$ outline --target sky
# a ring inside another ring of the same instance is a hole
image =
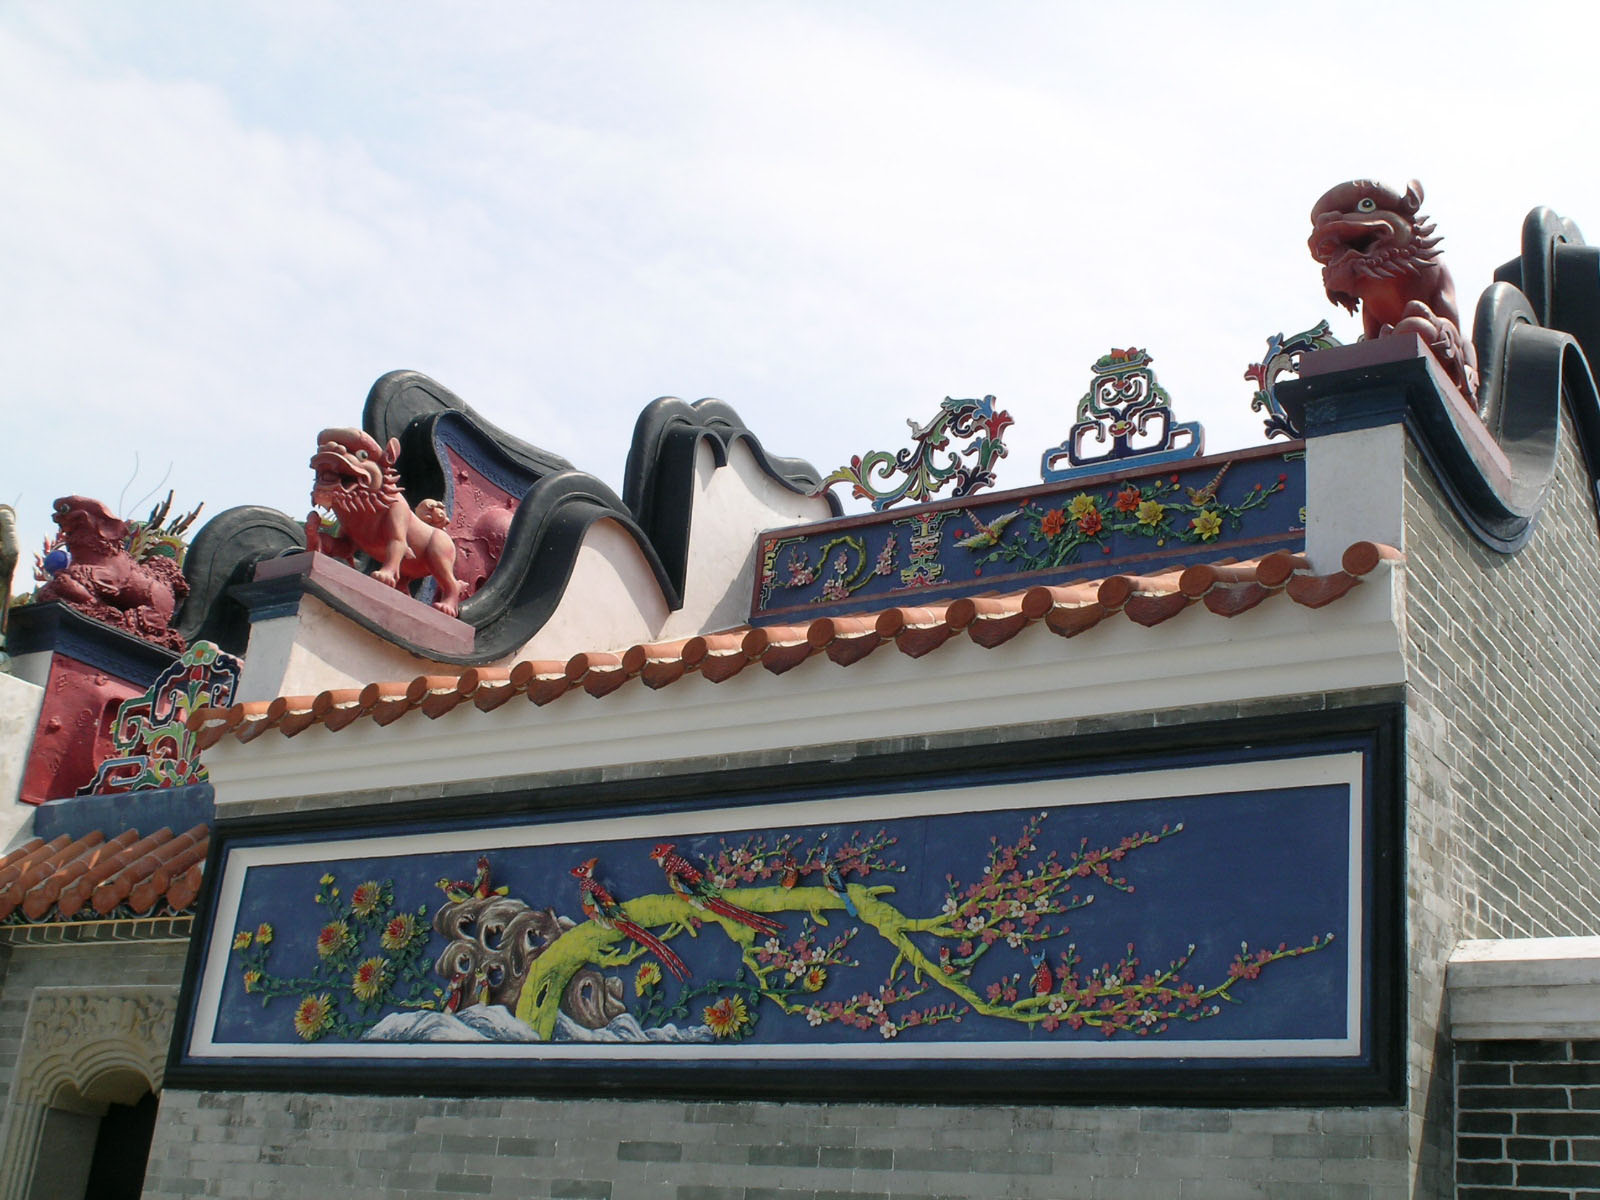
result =
[[[1065,439],[1094,360],[1112,347],[1145,346],[1181,420],[1204,422],[1209,452],[1262,441],[1243,373],[1272,335],[1328,320],[1346,341],[1359,326],[1327,302],[1305,244],[1312,201],[1343,179],[1421,180],[1466,312],[1499,263],[1515,255],[1523,215],[1543,203],[1600,233],[1600,159],[1590,152],[1600,93],[1575,46],[1595,44],[1600,11],[1573,4],[1392,4],[1380,10],[1261,4],[1123,3],[564,3],[100,2],[0,0],[0,364],[0,501],[15,506],[24,538],[23,589],[55,496],[82,493],[136,517],[170,487],[180,508],[264,504],[304,518],[316,430],[358,423],[370,383],[399,367],[427,372],[497,424],[619,487],[634,419],[655,396],[723,398],[774,454],[805,457],[826,471],[869,449],[898,449],[945,397],[993,394],[1014,419],[999,487],[1037,484],[1041,452]]]

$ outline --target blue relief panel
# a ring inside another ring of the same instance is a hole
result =
[[[1279,550],[1298,551],[1304,548],[1305,486],[1303,446],[1295,444],[1188,461],[962,501],[952,501],[762,534],[751,620],[756,623],[802,620],[954,596],[1105,577],[1117,573],[1143,574],[1228,558],[1251,559]]]
[[[1067,1072],[1119,1063],[1257,1067],[1367,1063],[1371,1052],[1371,826],[1367,756],[1351,751],[1265,761],[753,803],[665,811],[623,807],[601,817],[390,833],[228,839],[212,901],[213,926],[190,986],[183,1062],[252,1071],[260,1064],[367,1062],[423,1072],[463,1064],[688,1066],[729,1072],[797,1058],[821,1073],[833,1067],[937,1068],[959,1058],[980,1072],[1018,1064]]]

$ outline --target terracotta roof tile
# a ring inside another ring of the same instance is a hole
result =
[[[152,851],[159,845],[174,836],[169,828],[163,828],[102,857],[96,864],[62,889],[57,900],[57,906],[62,919],[73,919],[87,906],[96,888],[109,877]]]
[[[753,660],[744,648],[744,638],[748,630],[742,627],[732,631],[692,637],[684,644],[683,657],[687,666],[697,669],[702,676],[715,683],[720,683],[734,676]]]
[[[1013,599],[994,597],[963,597],[951,602],[946,611],[946,621],[954,631],[965,630],[972,641],[986,648],[992,648],[1009,640],[1037,618],[1025,611],[1021,603]]]
[[[208,827],[202,823],[180,835],[158,841],[154,847],[107,878],[92,892],[91,907],[102,916],[109,916],[125,903],[136,915],[147,915],[154,911],[170,881],[174,863],[181,860],[185,869],[196,861],[203,860],[209,837]],[[158,875],[161,879],[159,889],[150,886],[149,881]],[[198,848],[198,860],[191,855]],[[137,888],[139,894],[137,904],[134,895]]]
[[[750,629],[743,638],[742,648],[747,657],[758,662],[772,674],[783,674],[818,652],[820,647],[810,639],[810,626],[791,625],[771,629],[758,627]]]
[[[513,687],[527,694],[530,701],[537,705],[547,704],[563,695],[572,688],[573,682],[567,674],[566,664],[547,661],[526,661],[516,664],[511,670],[510,679]]]
[[[623,662],[630,674],[639,678],[646,686],[657,689],[675,682],[685,674],[688,668],[683,658],[683,652],[687,639],[670,642],[633,646],[624,653]]]
[[[37,838],[0,859],[0,920],[30,923],[82,920],[122,915],[151,916],[166,910],[177,914],[191,909],[197,897],[209,843],[209,830],[203,823],[177,837],[166,827],[141,839],[136,830],[124,830],[109,838],[100,830],[73,841],[64,835],[46,843]],[[92,899],[94,912],[83,912]]]
[[[463,671],[458,681],[457,688],[462,697],[470,697],[475,706],[481,711],[493,711],[518,693],[511,681],[509,668],[475,667]]]
[[[623,689],[634,679],[653,690],[668,687],[691,673],[720,684],[757,662],[778,676],[821,654],[840,667],[850,667],[887,642],[914,659],[935,652],[958,633],[985,650],[1009,642],[1037,622],[1062,637],[1075,637],[1118,615],[1147,628],[1166,622],[1193,605],[1228,619],[1249,611],[1280,593],[1301,606],[1319,608],[1346,594],[1382,564],[1403,557],[1391,548],[1363,541],[1347,548],[1339,571],[1317,576],[1305,556],[1280,550],[1257,560],[1200,565],[1146,576],[1119,574],[1095,581],[1039,586],[1011,594],[960,598],[857,615],[824,617],[805,622],[739,628],[673,641],[636,645],[623,652],[582,652],[566,662],[522,661],[509,668],[470,668],[460,673],[370,684],[359,692],[347,689],[194,712],[189,722],[203,750],[230,733],[245,742],[274,727],[291,736],[317,722],[333,733],[367,717],[384,726],[418,708],[434,719],[468,701],[488,712],[521,693],[541,707],[578,688],[599,699]],[[0,903],[3,907],[7,879],[45,850],[23,847],[0,862]],[[188,877],[186,864],[170,868],[169,896]]]
[[[630,679],[633,673],[627,667],[622,656],[608,652],[582,652],[570,659],[566,668],[567,676],[575,686],[580,686],[593,697],[601,698],[615,690]]]
[[[429,719],[435,719],[452,710],[467,698],[459,689],[460,678],[459,674],[418,676],[407,686],[406,697],[409,707],[420,709]]]
[[[73,857],[62,856],[63,860],[56,870],[29,889],[22,897],[20,907],[25,917],[33,921],[40,920],[59,899],[64,889],[73,882],[91,871],[97,863],[111,858],[138,841],[137,831],[131,829],[100,843]]]
[[[48,843],[50,853],[36,852],[8,871],[0,882],[0,919],[7,917],[20,907],[28,891],[46,880],[60,867],[71,862],[100,844],[104,839],[104,834],[98,830],[74,840],[64,834]]]
[[[861,659],[883,644],[885,637],[879,631],[875,618],[859,616],[823,617],[809,625],[807,638],[824,650],[829,659],[839,666],[848,666]]]
[[[918,658],[938,648],[956,632],[946,619],[949,604],[936,607],[893,607],[878,614],[875,623],[877,631],[884,640],[893,640],[898,650],[910,657]]]
[[[362,701],[363,689],[339,689],[322,692],[315,699],[312,710],[317,719],[330,731],[336,731],[343,728],[368,712]]]
[[[381,726],[388,725],[410,710],[413,705],[410,695],[410,681],[392,681],[371,683],[362,691],[360,702],[370,713],[374,722]]]

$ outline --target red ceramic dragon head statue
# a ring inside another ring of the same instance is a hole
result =
[[[327,509],[338,521],[339,533],[325,532],[320,514],[313,509],[306,520],[306,547],[352,563],[357,549],[380,563],[371,576],[381,583],[408,592],[411,582],[431,575],[439,587],[434,607],[452,617],[458,614],[464,588],[453,572],[457,548],[441,526],[445,523],[443,505],[426,500],[415,513],[403,496],[395,466],[401,449],[397,438],[382,447],[366,432],[349,427],[321,430],[310,465],[316,474],[311,497],[314,506]]]
[[[1325,289],[1329,300],[1361,314],[1364,337],[1371,339],[1393,333],[1419,333],[1469,400],[1475,395],[1477,383],[1476,353],[1470,337],[1463,336],[1452,277],[1440,260],[1433,223],[1420,214],[1423,186],[1413,179],[1402,193],[1372,180],[1356,180],[1337,185],[1318,199],[1311,212],[1313,230],[1308,243],[1313,257],[1322,264]]]

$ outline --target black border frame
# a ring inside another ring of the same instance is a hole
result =
[[[197,909],[202,918],[189,945],[164,1086],[209,1090],[457,1096],[510,1095],[657,1099],[1026,1104],[1301,1107],[1399,1103],[1405,1096],[1404,781],[1404,707],[1390,703],[1159,727],[1163,747],[1152,753],[1149,728],[1032,739],[894,753],[666,775],[649,781],[653,799],[664,805],[688,798],[710,808],[718,795],[752,804],[825,789],[867,792],[891,783],[901,791],[938,778],[946,787],[952,775],[996,778],[1040,771],[1112,773],[1174,766],[1198,752],[1232,754],[1240,761],[1297,757],[1339,744],[1361,743],[1369,776],[1367,850],[1373,888],[1365,916],[1368,951],[1366,1054],[1360,1062],[1313,1066],[1268,1062],[1200,1067],[1123,1060],[1112,1066],[1060,1068],[1055,1059],[1033,1068],[1008,1058],[1004,1070],[960,1071],[959,1095],[952,1095],[950,1072],[921,1065],[830,1062],[826,1070],[797,1071],[792,1061],[755,1058],[739,1062],[636,1064],[475,1060],[424,1064],[358,1058],[287,1062],[191,1060],[187,1054],[200,976],[214,933],[207,919],[229,845],[242,838],[335,837],[378,825],[399,833],[484,819],[488,826],[560,818],[637,800],[640,779],[576,783],[450,800],[447,816],[436,799],[217,821]],[[997,749],[1007,754],[1004,768],[992,766]]]

